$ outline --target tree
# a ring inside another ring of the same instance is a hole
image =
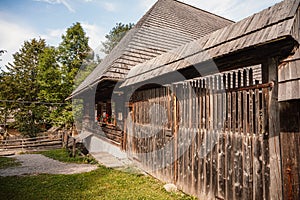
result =
[[[42,113],[42,117],[47,125],[59,125],[58,119],[60,115],[60,108],[63,102],[64,95],[62,92],[62,74],[61,69],[56,59],[57,55],[57,50],[53,47],[46,47],[40,57],[39,60],[37,79],[39,87],[38,100],[47,104],[42,104],[40,105]]]
[[[63,99],[67,98],[75,88],[75,78],[78,71],[82,65],[84,65],[88,56],[92,49],[88,45],[88,37],[86,36],[84,31],[79,22],[77,22],[67,29],[66,35],[62,35],[62,41],[58,48],[58,52],[57,61],[61,64],[62,72],[62,89]],[[60,108],[60,117],[57,119],[63,124],[73,124],[73,119],[71,102],[66,102],[67,104]]]
[[[7,50],[0,50],[0,56],[2,56],[6,51]],[[0,60],[1,62],[1,58]]]
[[[78,71],[91,50],[91,49],[88,45],[88,37],[86,36],[84,31],[79,22],[77,22],[67,29],[66,35],[61,36],[63,41],[60,44],[58,48],[58,60],[62,65],[63,81],[65,92],[65,98],[67,98],[75,88],[74,83],[75,77]]]
[[[0,89],[1,87],[0,94],[0,98],[2,101],[0,103],[0,124],[3,125],[4,131],[5,134],[7,130],[7,124],[8,118],[12,112],[11,105],[11,103],[2,100],[4,100],[11,98],[12,98],[12,90],[9,83],[11,83],[13,78],[6,73],[7,72],[1,71],[0,76]],[[4,137],[6,136],[4,135],[3,135]]]
[[[113,27],[111,31],[105,36],[106,40],[105,42],[102,42],[103,48],[100,50],[106,54],[109,54],[112,50],[119,42],[125,35],[128,31],[134,27],[134,24],[132,23],[127,24],[117,23],[115,27]]]
[[[19,51],[13,55],[14,60],[13,63],[7,66],[6,83],[7,88],[10,88],[5,92],[10,92],[10,96],[5,97],[13,100],[17,100],[18,102],[12,104],[10,109],[14,110],[14,117],[16,121],[16,128],[24,134],[33,137],[42,129],[41,125],[43,122],[41,108],[36,102],[38,101],[39,85],[37,79],[39,60],[42,53],[43,53],[46,46],[45,40],[41,39],[33,39],[29,41],[25,41],[23,45]]]

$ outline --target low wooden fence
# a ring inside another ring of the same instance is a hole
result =
[[[136,92],[132,98],[133,108],[130,119],[126,121],[127,148],[128,156],[138,161],[145,170],[162,180],[174,183],[184,191],[204,199],[270,199],[269,131],[268,126],[269,112],[268,108],[269,94],[272,89],[272,83],[253,85],[252,77],[245,72],[220,75],[169,85],[164,87]]]
[[[4,140],[0,141],[0,152],[11,151],[26,151],[43,149],[52,148],[60,148],[62,145],[62,137],[61,133],[56,135],[52,135],[37,137],[32,138],[12,139]]]

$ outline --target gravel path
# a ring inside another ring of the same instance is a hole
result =
[[[22,166],[15,167],[3,169],[0,169],[0,176],[15,176],[26,175],[47,174],[73,174],[87,172],[97,169],[97,165],[83,164],[73,164],[65,163],[55,160],[51,159],[39,154],[25,154],[23,155],[19,155],[11,156],[9,157],[15,158],[22,163]]]

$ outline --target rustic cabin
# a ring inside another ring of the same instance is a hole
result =
[[[114,116],[115,121],[111,127],[118,127],[121,131],[119,145],[125,156],[133,161],[143,170],[165,182],[173,183],[180,189],[201,199],[300,199],[300,52],[299,48],[300,26],[300,0],[286,0],[240,21],[235,23],[179,2],[168,0],[161,0],[156,3],[137,25],[114,50],[116,53],[109,55],[76,91],[72,95],[77,98],[88,95],[85,91],[94,89],[94,102],[85,114],[91,121],[95,120],[95,110],[104,117],[103,113]],[[90,147],[93,137],[103,138],[94,130],[88,130],[93,134],[84,140],[91,150],[110,150],[103,142],[96,147]],[[202,21],[204,15],[221,22],[219,28],[207,29],[210,25]],[[115,73],[115,64],[122,62],[122,68],[127,67],[120,77],[105,75]],[[178,43],[177,38],[178,33],[182,33],[182,37],[188,38],[188,33],[200,34]],[[162,27],[176,28],[177,33],[172,38],[172,30],[166,34],[162,34]],[[154,49],[155,55],[144,58],[146,47]],[[195,26],[186,26],[185,20],[195,20]],[[125,65],[132,57],[142,59],[136,62]],[[175,40],[177,44],[158,52],[157,49],[171,45]],[[201,24],[195,19],[199,13]],[[209,30],[201,35],[199,30]],[[155,26],[155,31],[148,27]],[[180,15],[184,20],[178,20]],[[157,23],[163,23],[161,28]]]
[[[121,150],[125,148],[123,127],[126,116],[126,110],[123,105],[118,107],[114,101],[123,102],[123,92],[118,90],[120,83],[122,83],[130,69],[134,66],[144,62],[201,37],[221,28],[225,27],[233,23],[232,21],[208,12],[174,0],[158,0],[153,6],[135,25],[112,51],[72,94],[72,99],[77,102],[80,100],[84,102],[84,111],[83,126],[86,139],[88,148],[92,151],[101,151],[106,150],[117,156],[127,156]],[[114,94],[115,98],[111,98]],[[127,108],[131,105],[127,104]]]

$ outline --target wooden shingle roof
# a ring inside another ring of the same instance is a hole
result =
[[[87,88],[95,86],[99,81],[107,79],[116,81],[123,80],[127,75],[130,69],[139,64],[143,63],[171,50],[194,40],[202,37],[214,31],[227,26],[233,23],[232,21],[197,8],[191,6],[175,0],[158,0],[154,5],[140,20],[133,29],[132,28],[112,51],[96,68],[70,96],[74,96],[80,93]]]
[[[299,41],[299,35],[294,32],[300,27],[294,27],[296,21],[300,17],[296,15],[298,9],[300,0],[286,0],[236,23],[228,26],[175,49],[170,51],[144,63],[137,65],[131,70],[122,86],[126,86],[143,82],[153,78],[198,64],[216,58],[251,47],[271,42],[287,36],[293,37],[297,41]]]

